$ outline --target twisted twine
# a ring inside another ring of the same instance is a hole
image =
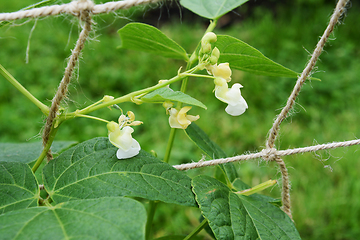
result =
[[[329,23],[320,40],[319,40],[310,60],[301,75],[298,79],[290,96],[287,101],[286,105],[281,112],[277,117],[273,124],[272,128],[270,129],[270,133],[266,144],[267,148],[273,148],[276,137],[278,133],[281,122],[286,118],[300,92],[301,88],[313,69],[319,57],[323,50],[324,46],[333,30],[339,19],[345,11],[345,6],[349,0],[339,0],[333,13]]]
[[[85,0],[81,0],[77,2],[76,6],[79,6],[78,17],[85,23],[77,41],[75,47],[72,51],[72,53],[65,69],[65,72],[57,91],[53,99],[46,122],[44,129],[42,138],[43,142],[43,146],[45,147],[49,139],[49,134],[53,126],[53,123],[59,109],[61,101],[65,98],[68,90],[68,86],[71,80],[72,75],[75,67],[80,55],[81,51],[84,47],[86,40],[88,37],[91,30],[91,26],[92,22],[90,13],[91,5],[90,1]],[[52,160],[52,155],[50,149],[47,154],[48,161]]]
[[[71,3],[59,5],[45,6],[43,7],[9,13],[0,13],[0,21],[8,21],[26,18],[34,18],[48,16],[57,15],[65,13],[73,15],[79,17],[84,10],[88,11],[91,14],[96,14],[107,13],[115,11],[121,9],[126,9],[135,6],[143,4],[149,4],[158,2],[161,0],[128,0],[112,2],[109,2],[102,4],[95,5],[91,0],[87,0],[83,1],[82,0],[78,1],[72,1]]]

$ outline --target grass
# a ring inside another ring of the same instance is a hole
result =
[[[279,149],[301,147],[321,143],[356,139],[360,133],[359,121],[360,111],[358,76],[360,72],[360,49],[358,45],[360,34],[355,26],[359,20],[359,5],[354,1],[343,23],[337,27],[321,58],[314,76],[323,80],[307,82],[301,92],[291,116],[282,123],[280,137],[276,144]],[[295,223],[303,239],[356,239],[359,234],[360,214],[358,170],[360,166],[358,146],[285,157],[290,173],[292,188],[292,204]],[[144,53],[117,49],[121,42],[116,32],[129,20],[103,15],[96,18],[96,31],[85,47],[76,77],[70,86],[70,94],[64,106],[74,110],[102,98],[105,94],[117,96],[155,84],[160,79],[166,79],[175,75],[182,62],[163,58]],[[230,155],[259,151],[265,144],[266,136],[274,118],[280,112],[296,80],[292,79],[257,76],[234,70],[233,81],[243,84],[242,93],[250,106],[245,114],[236,118],[226,115],[224,111],[225,105],[215,99],[212,92],[213,84],[206,80],[196,79],[189,81],[188,93],[206,104],[209,110],[193,108],[189,114],[200,114],[201,118],[196,122]],[[61,78],[69,55],[78,34],[78,25],[70,16],[39,19],[30,41],[29,64],[25,64],[25,54],[30,31],[35,21],[19,26],[0,28],[0,63],[39,99],[49,104]],[[275,61],[300,72],[305,65],[313,48],[324,30],[332,9],[332,5],[310,8],[296,5],[292,7],[278,7],[276,16],[264,8],[256,8],[251,16],[226,28],[216,29],[217,33],[231,35],[247,42]],[[9,84],[2,79],[0,83],[0,142],[14,142],[37,141],[44,121],[37,108],[32,105]],[[154,150],[163,158],[169,131],[165,110],[159,105],[144,104],[137,106],[133,104],[122,104],[124,111],[131,110],[146,124],[136,128],[134,135],[146,151]],[[189,232],[196,223],[198,215],[183,208],[160,205],[155,218],[155,231],[159,237],[167,231],[179,234]],[[165,23],[161,22],[161,29],[190,52],[195,48],[206,27],[203,20],[197,19],[194,23],[176,16]],[[77,119],[64,123],[59,132],[56,140],[72,140],[83,141],[93,137],[106,136],[107,132],[104,124],[87,119]],[[243,180],[252,186],[269,179],[280,179],[276,165],[262,162],[248,162],[236,165]],[[170,163],[196,161],[201,158],[201,152],[179,131]],[[22,1],[23,7],[13,1],[1,1],[0,11],[12,11],[30,5],[34,1]],[[116,120],[120,112],[105,109],[95,114],[109,120]],[[265,192],[278,198],[280,190],[276,187]],[[163,228],[163,222],[171,215],[174,223]],[[139,12],[132,16],[142,21],[148,20]],[[205,170],[192,170],[188,174],[195,175]],[[175,89],[180,86],[171,86]]]

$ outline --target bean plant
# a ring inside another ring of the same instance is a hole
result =
[[[154,86],[139,86],[138,90],[125,95],[115,96],[106,95],[92,104],[72,112],[63,104],[57,108],[51,121],[47,123],[44,143],[0,143],[0,239],[153,239],[153,233],[161,230],[151,228],[158,204],[167,203],[169,207],[176,205],[186,208],[199,208],[199,225],[186,235],[166,235],[160,239],[204,239],[197,234],[204,228],[208,232],[206,238],[223,239],[301,239],[290,215],[282,211],[282,200],[260,194],[263,189],[274,185],[278,181],[270,180],[256,186],[249,186],[239,178],[238,166],[231,163],[216,165],[221,174],[203,174],[192,177],[168,163],[172,149],[182,145],[173,143],[176,131],[184,131],[190,141],[196,145],[206,156],[207,160],[227,158],[226,154],[195,122],[202,117],[196,113],[199,108],[207,108],[201,97],[197,99],[186,93],[188,82],[197,79],[199,89],[204,85],[213,85],[213,97],[223,102],[224,111],[216,113],[237,121],[246,114],[251,105],[241,96],[241,91],[253,91],[246,88],[246,80],[232,79],[232,71],[239,70],[255,74],[296,79],[300,74],[269,59],[252,46],[232,36],[217,34],[216,26],[219,18],[248,0],[191,1],[181,0],[180,5],[209,20],[209,24],[195,49],[185,49],[158,29],[150,25],[137,22],[128,23],[117,31],[121,48],[184,61],[186,67],[179,67],[169,79],[158,78]],[[163,118],[167,118],[170,133],[164,153],[164,159],[159,159],[156,153],[144,151],[137,139],[137,126],[142,125],[146,128],[147,122],[136,117],[136,109],[138,104],[153,104],[163,109]],[[70,120],[76,125],[76,118],[90,118],[108,130],[108,136],[97,136],[82,143],[56,141],[56,135],[64,122]],[[49,119],[53,108],[44,104],[44,99],[38,99],[20,84],[21,79],[17,80],[0,64],[0,71],[3,77],[31,102],[40,109],[39,113]],[[107,119],[92,114],[103,108],[111,110],[115,118]],[[172,90],[172,84],[182,82],[180,91]],[[126,102],[133,102],[133,107],[127,110],[121,105]]]

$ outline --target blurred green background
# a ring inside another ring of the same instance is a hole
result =
[[[157,5],[139,7],[106,15],[94,16],[96,25],[86,46],[70,87],[70,93],[63,105],[71,111],[89,105],[106,95],[118,96],[156,84],[159,80],[173,77],[183,62],[155,56],[145,53],[119,49],[120,41],[117,30],[133,20],[153,24],[191,53],[196,46],[208,24],[207,20],[196,16],[173,1]],[[347,8],[346,18],[341,20],[320,58],[313,76],[323,80],[307,82],[303,88],[290,117],[282,123],[280,136],[276,143],[278,149],[301,147],[322,143],[356,139],[360,134],[359,115],[360,74],[359,21],[360,2],[354,1]],[[295,223],[303,239],[357,239],[360,234],[360,183],[359,176],[360,166],[358,146],[285,157],[292,185],[292,204]],[[234,36],[250,44],[275,61],[300,73],[326,26],[335,4],[333,0],[251,1],[221,18],[215,32]],[[187,92],[207,105],[208,111],[194,107],[188,114],[200,114],[201,118],[197,122],[215,142],[219,144],[229,156],[261,150],[264,146],[267,134],[275,117],[279,113],[292,89],[296,79],[257,76],[234,70],[232,81],[243,84],[242,93],[250,108],[240,117],[231,117],[224,112],[226,105],[214,98],[213,85],[201,79],[191,79]],[[71,16],[63,15],[35,20],[20,20],[0,29],[0,63],[38,99],[49,105],[63,74],[67,59],[80,31],[78,21]],[[44,119],[39,110],[4,79],[0,76],[0,142],[26,142],[39,141]],[[160,105],[126,103],[120,106],[125,111],[132,110],[144,124],[136,128],[133,135],[146,151],[155,150],[159,157],[163,157],[170,129],[165,111]],[[175,206],[165,206],[158,208],[154,227],[157,237],[167,233],[186,234],[197,225],[199,215],[190,210]],[[87,119],[76,119],[63,123],[55,140],[68,140],[83,141],[94,137],[107,135],[106,126],[102,123]],[[281,179],[276,165],[257,161],[236,164],[242,179],[251,186],[270,179]],[[180,130],[177,135],[170,163],[175,164],[199,160],[202,154]],[[0,12],[12,12],[35,3],[36,0],[0,1]],[[93,114],[108,120],[117,120],[120,111],[104,109]],[[265,192],[275,198],[280,196],[278,186]],[[188,171],[192,175],[215,170],[210,168]],[[29,62],[25,62],[27,46]],[[171,87],[179,90],[179,84]],[[35,24],[35,28],[30,38],[30,33]],[[169,223],[164,228],[163,221]]]

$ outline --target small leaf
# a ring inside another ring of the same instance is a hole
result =
[[[23,163],[9,162],[0,162],[0,214],[6,212],[29,207],[33,206],[37,206],[37,200],[39,199],[40,191],[36,179],[28,165]]]
[[[207,134],[197,125],[194,123],[190,124],[185,130],[186,133],[191,140],[207,155],[212,159],[226,158],[227,156],[225,152],[215,143],[211,140]],[[227,180],[229,183],[233,182],[237,177],[238,179],[238,174],[235,167],[233,163],[226,163],[224,164],[218,165],[226,176]]]
[[[107,138],[94,138],[65,151],[45,166],[43,172],[45,188],[50,195],[54,202],[58,203],[71,200],[99,198],[105,196],[126,196],[141,197],[152,200],[156,200],[188,206],[196,206],[193,194],[191,190],[191,179],[185,174],[177,170],[168,164],[161,161],[143,150],[135,157],[119,161],[116,157],[117,148],[112,145]]]
[[[120,47],[122,48],[148,52],[165,57],[177,59],[189,60],[188,56],[185,50],[173,40],[169,38],[159,30],[152,26],[146,24],[140,23],[130,23],[118,30],[122,43]]]
[[[164,87],[147,94],[140,99],[144,101],[145,102],[155,102],[174,101],[178,101],[183,103],[200,107],[207,109],[207,108],[203,103],[192,97],[180,91],[174,91],[166,87]]]
[[[198,1],[190,0],[180,0],[180,4],[191,11],[203,17],[210,19],[218,19],[218,18],[243,4],[247,2],[249,0],[217,0],[213,1],[205,0],[196,0]]]
[[[254,74],[281,77],[290,77],[297,78],[299,74],[292,70],[288,69],[264,56],[261,52],[244,42],[233,37],[229,36],[222,35],[218,35],[217,38],[216,46],[220,51],[220,55],[219,62],[228,62],[231,68],[249,72]]]
[[[145,239],[146,212],[142,204],[132,199],[121,197],[113,197],[111,198],[102,198],[90,200],[80,200],[59,204],[53,207],[35,207],[6,213],[0,216],[0,233],[1,239],[50,239],[54,240],[61,239],[119,239],[134,240]]]
[[[254,194],[250,195],[255,199],[258,199],[256,200],[267,202],[275,206],[280,207],[282,206],[282,202],[281,199],[276,198],[272,198],[272,197],[260,194]],[[239,178],[238,178],[234,180],[232,184],[233,188],[237,191],[242,191],[250,188],[250,186],[245,183]]]
[[[33,143],[0,143],[0,161],[30,163],[38,158],[43,148],[41,142],[35,142]],[[77,142],[71,141],[54,141],[52,145],[51,150],[56,153],[76,143]]]
[[[287,239],[291,240],[296,239],[301,239],[291,219],[280,209],[264,201],[260,201],[250,196],[240,196],[231,191],[226,185],[215,179],[205,175],[201,175],[194,178],[192,182],[194,194],[204,216],[208,219],[209,225],[217,239],[224,239],[228,240],[235,239]]]

